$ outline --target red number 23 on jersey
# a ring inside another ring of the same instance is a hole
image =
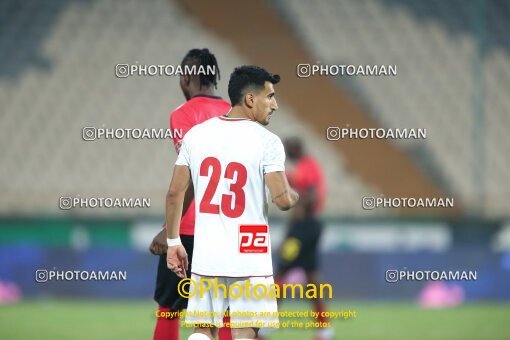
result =
[[[231,162],[226,167],[224,177],[235,181],[231,183],[229,189],[234,194],[223,194],[221,200],[221,212],[226,216],[232,218],[236,218],[241,216],[245,209],[245,193],[243,189],[247,181],[247,170],[241,163],[235,162]],[[209,181],[199,206],[199,211],[203,213],[220,214],[220,205],[211,203],[221,178],[222,171],[220,162],[217,158],[211,157],[206,157],[203,161],[200,167],[200,176],[204,176],[209,177],[209,169],[212,168]]]

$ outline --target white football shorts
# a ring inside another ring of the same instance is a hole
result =
[[[224,326],[223,317],[229,307],[230,328],[279,328],[279,322],[276,298],[270,294],[271,287],[274,283],[273,277],[243,277],[239,278],[223,277],[200,276],[192,273],[189,291],[189,297],[185,320],[186,325],[208,324],[219,328]]]

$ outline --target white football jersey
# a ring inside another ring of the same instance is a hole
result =
[[[191,271],[197,275],[210,276],[242,277],[251,276],[269,276],[273,275],[271,256],[271,246],[267,216],[268,198],[264,178],[266,172],[284,171],[285,153],[281,139],[259,124],[248,119],[217,117],[195,126],[184,137],[176,165],[189,166],[194,187],[196,214],[193,258]]]

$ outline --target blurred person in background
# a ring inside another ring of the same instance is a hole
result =
[[[289,165],[286,170],[290,185],[300,194],[300,200],[292,212],[286,236],[278,252],[276,282],[281,284],[289,270],[295,268],[302,268],[305,272],[307,282],[318,286],[321,282],[319,273],[318,248],[323,228],[323,224],[319,216],[324,206],[326,194],[326,186],[321,165],[312,157],[305,153],[302,141],[296,137],[284,140],[285,151]],[[314,311],[319,313],[319,318],[313,322],[327,323],[327,319],[320,313],[327,311],[322,299],[317,298],[312,300]],[[318,328],[315,339],[331,339],[333,335],[333,328]]]
[[[231,108],[230,104],[214,94],[220,74],[216,58],[208,49],[191,49],[183,59],[181,65],[183,69],[187,66],[195,66],[198,74],[180,75],[180,86],[186,102],[174,110],[170,117],[170,131],[181,130],[181,136],[175,135],[173,140],[177,154],[179,153],[182,139],[191,128],[211,118],[221,116],[228,113]],[[167,318],[160,315],[169,315],[164,312],[176,312],[187,308],[188,300],[179,295],[177,288],[181,279],[167,268],[166,254],[167,250],[166,224],[162,231],[155,236],[150,246],[150,251],[155,255],[159,256],[154,300],[159,304],[154,335],[154,340],[172,340],[179,339],[179,317],[177,316]],[[183,206],[183,212],[180,227],[180,237],[189,257],[190,265],[192,260],[195,220],[195,206],[193,189],[191,185],[186,194]],[[221,328],[219,334],[221,340],[231,340],[230,328]],[[208,66],[215,69],[215,74],[205,74],[198,72],[200,66],[207,70]],[[230,322],[227,317],[225,323]],[[189,271],[186,276],[190,277]]]

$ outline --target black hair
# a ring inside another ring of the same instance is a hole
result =
[[[202,49],[191,49],[184,57],[181,64],[182,66],[186,65],[190,65],[203,66],[206,70],[211,67],[214,69],[214,73],[204,72],[199,75],[200,88],[203,86],[208,87],[212,85],[217,89],[217,81],[220,80],[220,72],[216,58],[206,47]]]
[[[273,75],[263,68],[251,65],[245,65],[235,68],[230,77],[228,88],[228,93],[232,106],[238,105],[241,101],[243,94],[247,88],[253,88],[258,90],[264,88],[265,82],[268,81],[276,85],[280,80],[280,75]]]

